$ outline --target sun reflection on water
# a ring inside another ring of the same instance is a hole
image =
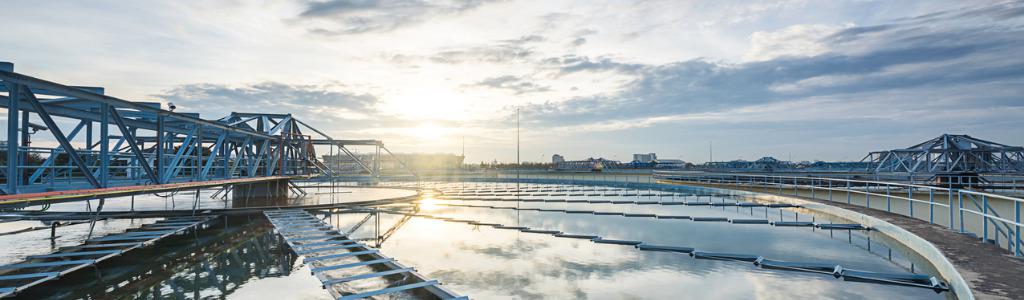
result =
[[[439,200],[436,199],[432,197],[427,197],[422,199],[418,202],[418,206],[419,210],[424,211],[433,211],[441,208],[439,204]]]

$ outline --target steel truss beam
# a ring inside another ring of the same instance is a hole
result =
[[[0,62],[0,107],[8,109],[7,165],[2,168],[6,182],[2,192],[8,194],[101,187],[213,180],[243,177],[335,175],[318,157],[315,146],[336,147],[356,158],[345,146],[375,146],[379,157],[382,150],[393,156],[378,140],[336,140],[289,114],[237,113],[215,120],[201,119],[197,113],[177,112],[161,109],[161,102],[134,102],[104,95],[104,88],[65,85],[13,72],[12,64]],[[61,146],[55,148],[28,147],[28,138],[35,130],[49,130]],[[371,164],[360,161],[362,168],[376,176],[380,173],[379,158]],[[30,114],[37,114],[44,124],[28,129]],[[74,120],[74,128],[66,134],[60,127],[67,120]],[[44,159],[29,162],[30,153]],[[315,138],[302,132],[307,129],[320,136]],[[115,136],[110,134],[109,126],[116,126]]]

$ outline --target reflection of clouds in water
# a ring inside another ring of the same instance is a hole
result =
[[[497,244],[477,245],[471,244],[464,241],[461,241],[455,244],[459,250],[470,251],[482,254],[506,258],[523,257],[527,256],[532,253],[541,248],[548,247],[548,244],[544,242],[530,243],[515,243],[496,245]]]
[[[854,299],[858,298],[877,299],[895,299],[894,294],[889,290],[895,287],[873,285],[860,288],[851,283],[843,283],[852,285],[846,286],[836,285],[827,281],[836,279],[814,275],[800,274],[799,284],[794,284],[795,279],[791,276],[768,276],[760,274],[747,274],[745,280],[751,283],[753,292],[758,300],[785,300],[794,299],[794,294],[799,294],[800,298],[811,299]]]
[[[735,299],[745,298],[750,293],[743,287],[741,273],[728,272],[715,274],[710,276],[693,276],[668,270],[646,269],[635,269],[616,273],[614,277],[603,280],[592,279],[583,281],[579,284],[589,293],[591,299]]]
[[[489,296],[486,294],[481,295],[475,293],[471,295],[475,298],[503,297],[499,295],[512,296],[527,299],[539,299],[544,298],[543,294],[529,292],[527,288],[532,285],[532,279],[529,275],[510,274],[503,272],[487,272],[467,271],[452,269],[446,269],[432,272],[426,275],[431,278],[444,278],[445,282],[455,286],[463,286],[488,287],[488,292],[493,294]]]
[[[449,216],[524,226],[543,229],[553,229],[573,233],[597,234],[604,237],[640,240],[650,243],[693,247],[706,251],[749,253],[781,260],[829,262],[855,268],[894,272],[906,272],[902,268],[847,243],[844,231],[835,231],[837,238],[833,239],[822,231],[815,232],[808,228],[781,228],[763,225],[741,225],[713,222],[696,222],[685,220],[660,220],[649,218],[627,218],[619,216],[600,216],[551,212],[520,211],[517,219],[514,211],[478,208],[450,207],[443,212]],[[731,218],[764,218],[757,214],[750,216],[749,210],[730,208],[660,206],[602,205],[589,209],[600,211],[625,211],[664,214],[723,216]],[[564,209],[564,204],[540,203],[521,203],[533,207]],[[809,216],[802,214],[802,220],[810,220]],[[513,204],[506,203],[501,205],[508,206]],[[774,217],[778,213],[770,213]]]
[[[695,259],[682,254],[639,251],[631,247],[595,244],[589,241],[557,238],[551,236],[434,220],[415,218],[387,242],[385,250],[388,254],[434,278],[439,279],[452,289],[477,299],[584,299],[743,299],[766,298],[809,299],[832,298],[858,299],[901,298],[942,298],[927,290],[846,282],[821,275],[755,268],[751,263]],[[794,229],[765,226],[659,220],[652,219],[453,207],[442,206],[429,214],[543,229],[553,229],[574,233],[591,233],[609,237],[640,240],[659,244],[695,246],[710,250],[801,258],[812,260],[834,257],[854,265],[880,265],[895,268],[887,262],[846,244],[846,240],[830,240],[827,234],[816,234],[805,228]],[[616,207],[654,213],[689,214],[685,211],[654,206],[620,206]],[[750,218],[749,214],[737,214],[735,209],[728,210],[702,208],[703,212]],[[561,207],[548,203],[528,203],[534,207]],[[872,290],[865,294],[856,289],[865,287]],[[515,206],[514,202],[491,205]],[[594,207],[590,210],[614,210]]]

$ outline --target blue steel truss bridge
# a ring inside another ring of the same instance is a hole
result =
[[[0,106],[6,109],[6,141],[0,142],[2,183],[0,204],[20,199],[41,199],[74,191],[84,196],[104,194],[114,187],[123,192],[145,192],[182,184],[214,186],[223,185],[226,180],[235,184],[339,174],[318,159],[318,151],[349,155],[356,164],[361,174],[371,177],[379,176],[381,153],[392,154],[380,140],[337,140],[290,114],[244,113],[234,112],[218,119],[204,119],[197,113],[174,111],[172,106],[165,109],[160,102],[136,102],[105,95],[104,88],[62,84],[14,72],[14,64],[0,62]],[[352,154],[351,146],[372,146],[376,159],[364,162]],[[33,144],[53,144],[57,146],[37,146]]]

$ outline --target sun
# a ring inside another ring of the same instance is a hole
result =
[[[445,134],[446,128],[437,125],[432,123],[424,123],[412,128],[411,133],[415,136],[419,138],[428,139],[438,139],[442,138]]]

